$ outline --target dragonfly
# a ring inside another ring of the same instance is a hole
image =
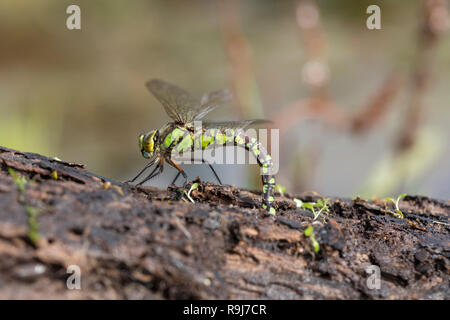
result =
[[[159,79],[152,79],[146,83],[146,87],[163,106],[168,116],[173,120],[165,125],[160,129],[152,130],[138,136],[138,143],[139,149],[143,157],[149,160],[148,164],[132,179],[127,183],[134,183],[149,168],[155,165],[153,169],[138,185],[145,183],[163,172],[165,162],[175,168],[178,172],[172,183],[173,185],[181,174],[184,178],[183,191],[187,185],[188,177],[177,161],[187,159],[178,159],[174,154],[179,155],[194,152],[195,148],[203,150],[220,146],[232,145],[242,147],[254,155],[260,167],[261,176],[263,187],[261,207],[271,214],[275,214],[273,190],[275,185],[275,179],[272,173],[273,162],[271,157],[257,139],[244,134],[243,129],[250,125],[260,124],[270,122],[258,119],[250,120],[215,122],[201,121],[201,130],[194,128],[194,122],[199,121],[208,113],[217,107],[226,103],[233,99],[230,91],[226,89],[217,90],[205,94],[199,99],[195,98],[187,91],[175,85]],[[219,177],[211,164],[202,157],[202,159],[191,159],[207,164],[220,184],[222,184]]]

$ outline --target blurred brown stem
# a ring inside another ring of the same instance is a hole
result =
[[[262,113],[262,110],[255,110],[255,108],[261,108],[254,102],[259,100],[251,59],[251,50],[247,40],[243,34],[240,27],[238,5],[236,0],[218,0],[219,15],[224,42],[230,67],[230,77],[231,85],[235,94],[234,105],[234,110],[238,117],[254,117],[256,113]]]
[[[402,128],[399,135],[400,137],[397,142],[395,148],[399,153],[410,148],[415,142],[419,128],[423,120],[423,100],[431,78],[432,70],[432,64],[436,45],[442,34],[448,29],[449,21],[449,15],[447,1],[443,0],[424,0],[424,13],[421,19],[419,29],[417,49],[417,56],[415,64],[415,68],[411,74],[410,102],[406,114]]]

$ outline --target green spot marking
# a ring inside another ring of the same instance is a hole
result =
[[[224,145],[226,142],[227,141],[226,136],[219,132],[216,135],[216,144],[219,145]]]
[[[177,141],[184,135],[185,131],[178,128],[175,128],[173,131],[168,134],[164,140],[164,146],[165,148],[169,148],[171,145],[173,141]]]
[[[177,146],[177,150],[180,152],[183,152],[191,148],[193,141],[191,135],[187,135]]]
[[[213,143],[214,142],[214,138],[210,136],[209,136],[206,134],[205,134],[201,136],[201,141],[202,149],[204,149],[209,146],[208,145]]]
[[[236,137],[235,135],[235,140],[236,144],[241,145],[245,144],[245,140],[239,135],[237,135]]]

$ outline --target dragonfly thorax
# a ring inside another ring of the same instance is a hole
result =
[[[140,134],[138,144],[139,144],[139,148],[144,158],[151,158],[157,149],[159,149],[158,138],[159,140],[159,130],[154,130],[144,134]]]

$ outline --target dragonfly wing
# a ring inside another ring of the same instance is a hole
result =
[[[197,113],[196,111],[201,105],[199,101],[193,97],[186,91],[177,86],[159,79],[152,79],[145,84],[149,90],[163,105],[167,114],[175,121],[185,123],[191,121]]]
[[[232,97],[231,91],[227,89],[222,89],[207,93],[202,96],[200,106],[196,111],[193,119],[198,120],[204,117],[208,113],[217,107],[231,101]]]
[[[206,121],[202,122],[202,127],[205,129],[222,129],[220,130],[229,129],[243,129],[249,126],[250,125],[261,125],[271,123],[271,121],[262,119],[253,119],[253,120],[231,121],[226,121],[212,122]]]

